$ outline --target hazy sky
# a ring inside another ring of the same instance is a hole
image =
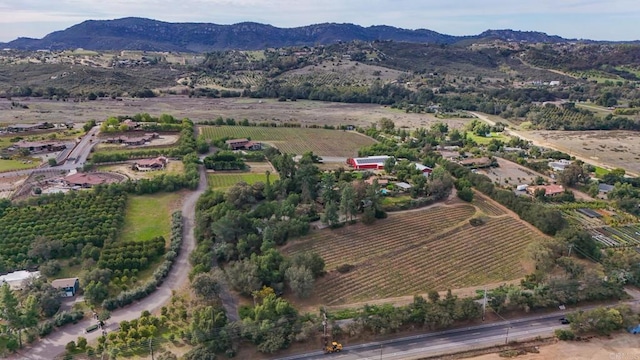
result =
[[[537,30],[569,38],[586,38],[600,40],[640,40],[640,0],[395,0],[156,0],[0,0],[0,41],[7,41],[23,36],[39,38],[55,30],[61,30],[88,19],[111,19],[131,16],[144,17],[173,22],[208,22],[222,24],[230,24],[246,21],[266,23],[281,27],[293,27],[325,22],[353,23],[365,26],[382,24],[413,29],[424,28],[448,34],[459,35],[477,34],[487,29]]]

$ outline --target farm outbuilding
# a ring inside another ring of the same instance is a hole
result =
[[[429,176],[433,170],[433,169],[424,165],[418,163],[414,163],[417,170],[419,170],[425,176]]]
[[[79,278],[63,278],[61,279],[56,279],[51,282],[52,287],[61,291],[61,297],[71,297],[75,296],[79,289]]]
[[[355,169],[371,169],[380,170],[384,169],[384,164],[386,160],[393,157],[384,155],[382,156],[373,156],[357,158],[351,158],[347,159],[347,164],[348,164]]]
[[[31,272],[25,270],[21,270],[2,275],[0,277],[0,285],[1,287],[4,283],[8,284],[11,290],[22,290],[26,282],[30,278],[37,278],[41,275],[39,271]]]

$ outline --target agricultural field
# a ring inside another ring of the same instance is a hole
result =
[[[635,247],[640,246],[640,225],[636,224],[632,225],[613,227],[606,226],[608,227],[594,228],[589,230],[594,239],[598,241],[602,247]]]
[[[29,264],[39,264],[47,258],[64,258],[77,255],[79,249],[88,244],[101,248],[105,242],[114,241],[123,222],[126,199],[126,194],[118,194],[86,192],[81,192],[59,197],[50,198],[49,202],[39,206],[13,206],[7,209],[0,218],[0,272],[9,271],[25,267]]]
[[[130,195],[128,198],[125,213],[125,219],[123,228],[118,239],[121,242],[126,242],[147,241],[155,237],[161,236],[168,240],[170,236],[170,230],[171,216],[172,212],[179,208],[181,195],[178,191],[173,193],[162,193],[150,195]]]
[[[373,144],[375,140],[354,132],[335,130],[302,128],[269,127],[249,126],[201,126],[198,131],[209,139],[217,139],[226,137],[233,138],[248,138],[266,143],[277,148],[282,152],[299,155],[311,151],[320,156],[343,157],[349,157],[356,156],[358,151],[361,147]]]
[[[587,230],[595,240],[599,242],[601,247],[627,247],[640,246],[640,225],[637,218],[629,214],[619,212],[604,208],[584,208],[572,209],[570,208],[562,209],[563,216],[568,219],[571,223]]]
[[[215,173],[208,173],[207,178],[209,186],[215,189],[226,189],[240,182],[245,182],[250,185],[259,182],[266,183],[266,174],[262,173],[250,173],[242,172],[224,173],[219,172]],[[274,181],[279,178],[277,173],[272,173],[270,176],[270,181]]]
[[[283,248],[285,255],[308,250],[316,252],[325,259],[328,273],[316,282],[317,295],[325,305],[337,305],[369,300],[425,293],[431,290],[442,290],[481,285],[487,283],[518,279],[526,274],[523,261],[527,244],[542,236],[521,221],[509,215],[490,215],[500,213],[502,209],[482,203],[478,203],[484,214],[485,224],[475,227],[471,226],[468,220],[478,215],[478,208],[468,204],[441,206],[424,210],[394,214],[369,226],[358,224],[334,230],[326,229],[315,232],[303,239],[291,243]],[[354,267],[349,272],[341,273],[336,268],[347,264]]]
[[[460,118],[438,119],[432,114],[414,114],[384,106],[372,104],[354,104],[299,100],[295,102],[281,102],[271,99],[227,98],[192,98],[177,95],[152,98],[123,98],[119,101],[108,98],[102,98],[95,101],[79,102],[66,102],[36,98],[14,98],[13,100],[28,105],[28,109],[11,108],[11,101],[0,98],[0,124],[21,123],[30,123],[42,121],[57,122],[61,118],[80,124],[85,122],[89,119],[104,120],[111,116],[131,116],[138,113],[148,113],[154,116],[158,116],[164,113],[172,115],[177,118],[189,118],[196,122],[215,119],[220,116],[224,118],[247,119],[253,122],[269,121],[282,122],[296,122],[304,124],[334,125],[347,124],[366,127],[384,117],[394,120],[396,127],[427,127],[436,122],[446,122],[450,128],[461,129],[470,120]]]
[[[0,173],[3,172],[10,171],[27,169],[34,168],[40,165],[40,161],[34,159],[24,160],[18,160],[0,159]]]
[[[475,134],[471,132],[467,132],[467,139],[471,139],[480,145],[485,145],[489,144],[492,140],[496,140],[504,142],[508,142],[510,138],[506,136],[501,133],[492,132],[490,137],[482,136]]]
[[[502,207],[492,200],[489,199],[483,195],[481,195],[475,191],[474,196],[472,203],[479,211],[488,216],[499,216],[507,214],[505,210]]]

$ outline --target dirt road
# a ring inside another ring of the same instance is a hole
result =
[[[527,141],[530,141],[533,145],[543,147],[549,148],[567,153],[575,158],[584,162],[590,164],[601,167],[607,169],[612,169],[612,166],[610,164],[606,164],[588,157],[577,155],[569,149],[561,147],[557,144],[548,142],[533,138],[527,135],[522,132],[516,131],[508,128],[504,131],[509,135],[514,136]],[[496,122],[492,120],[485,115],[475,112],[468,112],[483,121],[484,121],[493,126]],[[627,174],[638,178],[639,174],[627,171]]]

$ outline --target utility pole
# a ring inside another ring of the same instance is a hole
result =
[[[572,250],[573,244],[570,244],[569,247],[568,255],[566,256],[570,257],[571,256],[571,252]]]
[[[483,306],[482,321],[485,321],[486,308],[487,300],[487,291],[485,286],[484,291],[483,302]]]
[[[149,347],[150,351],[151,359],[154,360],[154,355],[152,343],[152,339],[149,339]]]
[[[323,325],[323,351],[328,345],[328,323],[327,318],[326,311],[324,308],[320,311],[322,311],[323,319],[322,323]]]

